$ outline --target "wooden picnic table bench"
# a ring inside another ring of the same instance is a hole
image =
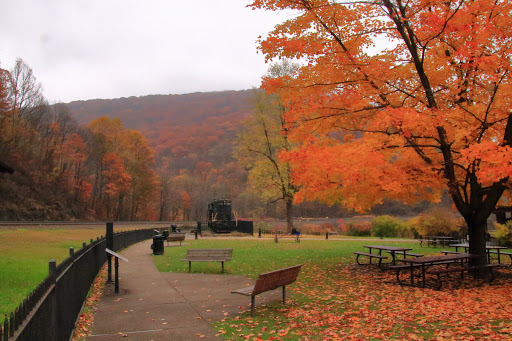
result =
[[[167,238],[167,246],[169,242],[177,242],[179,241],[181,246],[181,242],[185,240],[185,234],[183,233],[171,233]]]
[[[511,260],[511,262],[510,266],[512,266],[512,252],[505,252],[498,250],[489,250],[488,253],[491,254],[497,254],[498,256],[498,261],[500,264],[500,260],[499,256],[502,255],[509,256]]]
[[[443,250],[439,252],[446,254],[444,255],[451,254],[459,254],[464,252],[453,251]]]
[[[404,256],[405,259],[407,256],[414,257],[421,257],[425,256],[423,254],[419,254],[407,252],[403,253],[395,253],[395,255],[400,256]],[[386,251],[389,252],[391,251]]]
[[[450,273],[459,272],[462,280],[464,272],[468,271],[472,271],[484,269],[488,270],[490,277],[489,282],[492,282],[494,279],[494,274],[493,270],[494,268],[502,266],[501,264],[484,264],[480,265],[472,266],[452,267],[440,268],[430,270],[426,270],[427,274],[437,275],[437,279],[439,284],[437,288],[439,290],[442,286],[442,279],[441,275]]]
[[[189,261],[189,272],[191,272],[191,262],[213,262],[217,261],[222,263],[222,273],[224,273],[224,261],[230,261],[232,257],[232,253],[233,249],[231,248],[218,248],[214,249],[187,249],[186,259],[181,259],[181,261]]]
[[[442,246],[446,246],[452,243],[456,243],[459,241],[458,240],[452,237],[440,236],[427,236],[427,238],[425,239],[420,239],[420,246],[423,246],[424,241],[426,244],[427,242],[427,246],[433,245],[434,246],[438,245],[438,244]]]
[[[487,263],[491,263],[491,254],[497,254],[497,257],[498,263],[501,263],[500,257],[502,253],[501,250],[506,249],[508,248],[504,246],[494,245],[486,245],[487,257]],[[467,243],[459,243],[457,244],[451,244],[448,246],[455,247],[456,252],[457,250],[458,252],[459,247],[464,249],[466,253],[469,249],[469,244]],[[511,258],[512,260],[512,255]]]
[[[353,252],[356,256],[356,260],[357,264],[361,265],[372,264],[372,259],[375,258],[379,260],[378,263],[379,268],[381,268],[382,264],[382,260],[386,259],[389,257],[377,254],[373,254],[364,252]],[[369,257],[369,263],[361,263],[359,259],[360,257],[361,256]]]
[[[420,245],[422,248],[424,242],[425,243],[427,244],[427,246],[434,245],[434,246],[437,245],[437,241],[432,239],[419,239]]]
[[[253,316],[255,307],[255,296],[261,293],[282,287],[282,301],[285,305],[286,286],[296,281],[302,265],[302,264],[265,273],[260,275],[255,284],[255,285],[232,291],[230,292],[247,296],[251,296],[251,316]]]
[[[403,259],[401,261],[408,264],[391,267],[390,268],[397,270],[397,280],[399,284],[414,286],[416,277],[420,277],[419,285],[425,288],[426,280],[426,274],[436,275],[439,284],[438,287],[440,289],[442,285],[442,280],[441,275],[456,272],[460,272],[462,278],[464,271],[472,271],[484,269],[488,270],[491,276],[490,280],[494,280],[494,273],[491,271],[495,268],[504,265],[498,264],[486,264],[471,266],[468,264],[468,260],[480,257],[479,255],[455,252],[448,252],[442,256],[431,256],[415,258]],[[407,272],[408,268],[410,273],[409,276],[408,281],[402,281],[400,278],[400,271],[404,270]],[[413,270],[420,268],[420,274],[416,273]],[[446,265],[446,267],[439,267],[439,265]]]

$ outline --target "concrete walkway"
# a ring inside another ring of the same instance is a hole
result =
[[[119,261],[119,294],[114,294],[114,284],[107,284],[94,316],[91,335],[86,339],[90,341],[117,340],[121,338],[125,340],[211,340],[223,340],[209,324],[235,315],[250,309],[250,297],[232,294],[229,291],[251,285],[255,282],[242,276],[219,274],[169,273],[160,273],[154,265],[152,257],[164,257],[152,255],[150,247],[152,239],[134,245],[122,251],[121,255],[127,258],[130,262]],[[280,292],[277,290],[256,296],[256,306],[280,299]],[[232,257],[237,257],[235,251]],[[229,261],[225,266],[229,268]],[[188,247],[184,245],[175,247]]]

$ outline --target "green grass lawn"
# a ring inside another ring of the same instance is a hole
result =
[[[48,262],[54,258],[58,264],[69,256],[69,247],[73,247],[78,251],[82,246],[82,242],[89,244],[90,240],[105,234],[105,229],[96,228],[94,229],[32,229],[0,230],[0,321],[3,322],[3,316],[13,311],[24,299],[48,274]]]
[[[483,340],[512,339],[512,329],[509,322],[512,317],[512,301],[503,297],[509,297],[512,290],[510,279],[501,277],[492,283],[474,283],[471,278],[438,291],[427,288],[402,287],[396,283],[394,271],[380,271],[376,266],[357,266],[353,251],[363,251],[363,245],[380,244],[412,247],[414,253],[430,254],[437,253],[447,247],[420,247],[418,241],[360,240],[339,239],[321,240],[302,239],[301,243],[295,243],[291,240],[275,244],[271,239],[230,240],[221,238],[208,240],[187,240],[184,247],[166,247],[164,256],[153,257],[159,271],[188,272],[188,262],[177,261],[185,256],[187,248],[233,248],[233,260],[225,263],[226,273],[254,278],[261,273],[297,264],[304,264],[296,283],[287,288],[290,298],[286,306],[276,302],[267,306],[257,305],[254,318],[247,311],[236,317],[230,317],[214,324],[214,328],[227,340],[438,340]],[[192,271],[216,274],[221,272],[219,263],[197,262],[192,265]]]
[[[415,253],[434,253],[440,250],[439,248],[422,248],[417,241],[411,242],[390,242],[377,239],[371,241],[346,239],[314,240],[302,239],[300,243],[295,243],[290,239],[276,243],[271,239],[223,239],[187,240],[187,247],[165,247],[165,256],[154,258],[157,268],[162,272],[188,272],[188,262],[178,262],[174,260],[185,258],[187,248],[234,248],[232,261],[225,263],[226,273],[247,276],[255,279],[260,273],[298,264],[313,264],[321,268],[331,267],[341,262],[349,264],[354,262],[353,251],[363,251],[363,245],[380,244],[403,246],[411,247]],[[220,273],[220,265],[214,262],[196,262],[192,266],[194,272],[215,273]]]
[[[492,284],[474,283],[469,279],[456,287],[447,286],[441,291],[420,288],[402,287],[397,284],[392,271],[381,271],[375,266],[357,266],[353,251],[364,251],[363,245],[380,244],[411,247],[414,253],[430,254],[437,253],[446,247],[420,247],[417,241],[402,241],[338,238],[325,239],[302,239],[300,244],[288,239],[275,244],[271,238],[223,239],[225,238],[186,240],[185,246],[165,247],[165,255],[153,258],[160,272],[188,272],[188,262],[180,262],[188,248],[233,248],[233,259],[225,264],[226,275],[242,275],[255,278],[261,273],[297,264],[304,264],[297,282],[288,287],[289,300],[286,306],[278,302],[266,306],[257,305],[254,318],[247,312],[215,323],[213,327],[227,340],[419,340],[449,339],[458,340],[512,339],[510,324],[512,318],[511,285],[510,277],[498,277]],[[58,263],[68,256],[70,246],[80,249],[81,243],[105,233],[102,229],[0,230],[0,315],[9,313],[47,276],[49,259],[56,259]],[[193,272],[220,274],[220,265],[216,262],[197,262],[192,265]]]

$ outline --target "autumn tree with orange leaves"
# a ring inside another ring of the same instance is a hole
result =
[[[126,130],[119,118],[110,119],[104,116],[93,121],[88,125],[94,136],[93,148],[94,152],[91,156],[91,162],[94,166],[96,175],[92,190],[91,206],[97,215],[110,219],[135,220],[140,219],[144,220],[155,219],[158,213],[153,205],[153,199],[157,192],[159,184],[158,176],[152,168],[154,161],[153,152],[144,136],[134,130]]]
[[[303,187],[297,196],[303,199],[319,199],[332,204],[337,203],[364,210],[388,198],[412,202],[426,199],[436,200],[442,190],[447,190],[458,210],[468,225],[470,240],[469,253],[485,255],[485,222],[510,185],[512,129],[511,103],[512,99],[511,73],[512,5],[511,1],[465,0],[410,0],[347,1],[321,0],[254,0],[249,7],[274,11],[290,10],[290,19],[274,28],[268,37],[260,41],[260,49],[269,61],[275,58],[297,58],[304,64],[295,74],[278,79],[264,79],[263,89],[279,93],[287,109],[290,136],[301,145],[285,156],[294,166],[295,182]],[[473,263],[485,263],[485,257],[481,257]],[[384,49],[374,48],[379,42],[385,45]]]

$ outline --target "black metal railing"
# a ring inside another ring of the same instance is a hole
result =
[[[0,329],[0,341],[17,340],[21,341],[44,340],[50,341],[69,340],[80,312],[89,290],[97,274],[108,258],[105,251],[107,244],[105,236],[91,241],[90,244],[83,243],[83,247],[76,252],[70,247],[70,256],[57,266],[53,259],[49,264],[49,275],[38,286],[18,307],[4,322]],[[114,252],[120,250],[130,245],[153,237],[154,229],[145,229],[121,232],[113,235]]]

